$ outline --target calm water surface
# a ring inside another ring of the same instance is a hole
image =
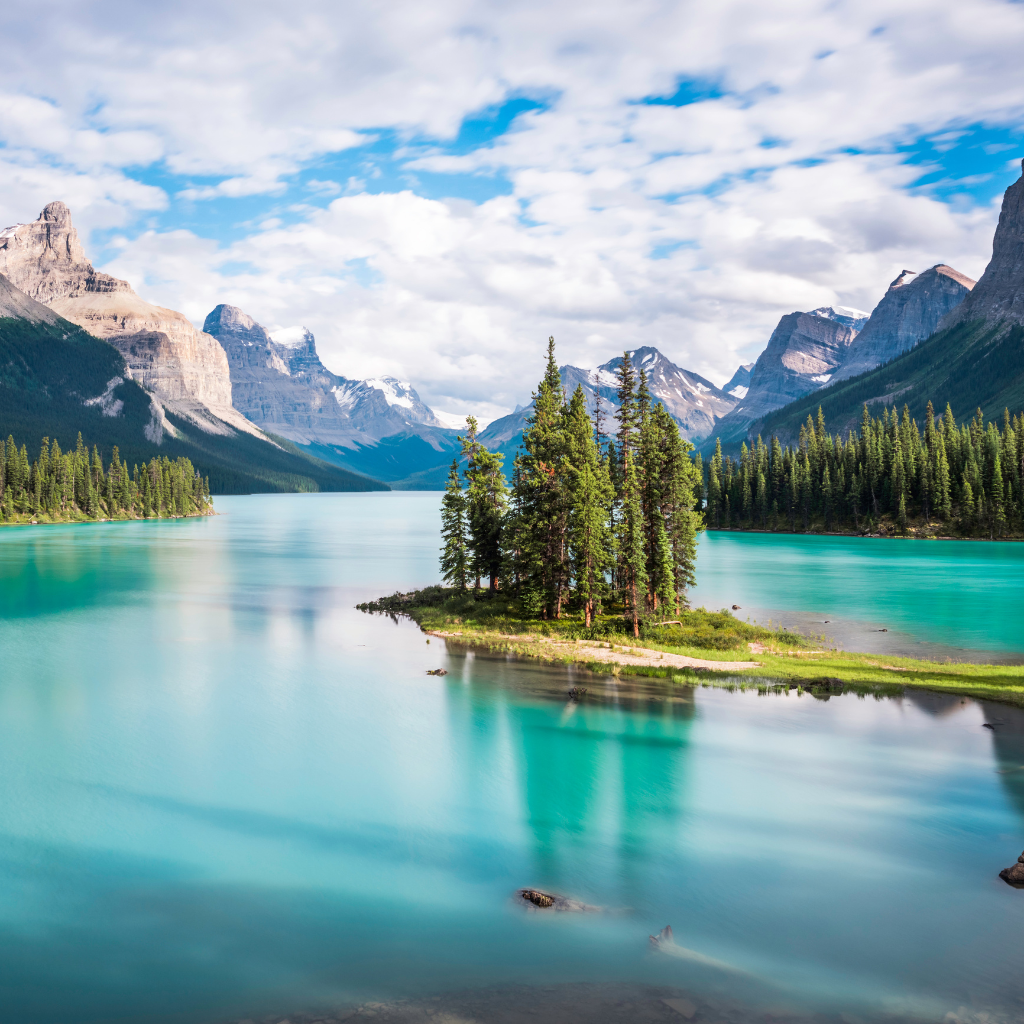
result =
[[[1024,544],[1011,542],[941,541],[787,535],[710,531],[701,537],[698,562],[698,583],[692,603],[712,608],[742,606],[737,615],[761,622],[771,621],[806,633],[827,635],[847,650],[876,651],[920,657],[1024,663]]]
[[[354,612],[356,600],[436,580],[437,495],[399,494],[221,497],[221,517],[192,521],[0,530],[0,1020],[12,1022],[198,1022],[511,981],[639,980],[737,994],[755,1004],[843,1010],[863,1018],[891,1011],[939,1021],[949,1011],[1015,1021],[1024,1007],[1020,949],[1024,896],[995,877],[1024,845],[1024,727],[1014,711],[920,693],[900,701],[767,697],[716,690],[602,685],[580,706],[565,705],[566,671],[445,650],[408,624]],[[1012,651],[1010,621],[998,611],[973,621],[989,598],[972,587],[979,562],[958,563],[952,544],[895,554],[835,542],[812,564],[806,546],[716,534],[702,541],[701,597],[712,606],[735,603],[898,624],[913,641],[919,619],[899,616],[906,574],[938,616],[959,601],[962,645]],[[522,885],[548,887],[619,912],[554,918],[520,912],[508,898]],[[650,954],[646,936],[669,923],[681,944],[727,965],[718,968]],[[984,561],[1011,595],[1019,547],[968,545],[965,557]],[[773,557],[779,574],[773,587],[763,568]],[[864,581],[884,571],[875,599]]]

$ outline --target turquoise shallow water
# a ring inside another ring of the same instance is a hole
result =
[[[921,657],[951,657],[955,659],[1024,662],[1024,544],[810,536],[712,531],[701,536],[697,586],[691,603],[712,608],[742,606],[737,615],[832,637],[848,650],[875,650]]]
[[[197,1022],[502,982],[638,980],[731,992],[759,1005],[783,1003],[870,1015],[894,1010],[938,1019],[963,1005],[1010,1021],[1024,1004],[1019,952],[1024,896],[995,878],[1024,845],[1024,725],[1013,711],[920,694],[900,701],[774,697],[638,684],[595,686],[592,701],[566,705],[566,672],[452,651],[425,640],[412,625],[353,611],[358,599],[436,579],[436,494],[222,497],[219,517],[204,520],[0,530],[0,1019],[21,1022]],[[862,605],[829,606],[829,593],[849,595],[859,562],[840,544],[842,589],[828,590],[833,554],[818,559],[811,600],[794,597],[787,545],[730,553],[713,536],[702,542],[702,597],[737,583],[769,606],[860,616]],[[545,886],[620,912],[558,919],[522,913],[508,898],[521,885]],[[649,954],[646,935],[671,923],[680,943],[729,966],[729,970]],[[996,616],[968,642],[1013,647]],[[935,591],[960,586],[955,561],[929,571]],[[754,569],[773,558],[781,571],[774,589]],[[888,590],[898,593],[902,572],[889,564]]]

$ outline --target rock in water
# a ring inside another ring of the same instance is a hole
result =
[[[999,877],[1012,886],[1019,888],[1024,888],[1024,853],[1022,853],[1018,859],[1017,863],[1006,869],[1000,872]]]
[[[962,303],[976,284],[973,280],[944,264],[939,264],[918,275],[906,269],[892,282],[862,330],[851,344],[841,365],[832,378],[833,382],[858,375],[874,368],[913,348],[934,333],[943,317]]]
[[[525,888],[516,891],[516,897],[538,909],[550,909],[563,912],[592,912],[601,910],[601,908],[559,895],[530,888]]]
[[[33,299],[50,307],[54,312],[119,349],[134,379],[156,395],[164,407],[191,420],[209,434],[232,434],[231,427],[261,436],[259,430],[232,407],[230,377],[225,354],[214,338],[197,330],[183,314],[147,303],[134,292],[129,283],[95,270],[84,252],[67,206],[60,201],[47,204],[36,221],[15,225],[0,233],[0,273]],[[153,423],[165,424],[161,416]]]

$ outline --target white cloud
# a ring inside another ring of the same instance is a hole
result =
[[[130,278],[146,296],[201,320],[218,301],[240,305],[267,325],[304,323],[313,330],[328,366],[349,376],[392,374],[412,380],[424,399],[443,408],[508,409],[529,395],[540,371],[543,342],[553,332],[564,360],[591,365],[637,343],[655,344],[676,361],[721,383],[760,349],[781,313],[831,303],[871,309],[898,270],[947,262],[976,278],[989,254],[997,207],[945,203],[907,190],[915,175],[893,148],[926,133],[941,133],[940,149],[975,123],[1022,124],[1024,9],[998,0],[895,0],[756,2],[517,3],[441,0],[436,4],[296,2],[138,4],[51,1],[22,11],[12,4],[0,16],[8,45],[0,79],[0,209],[10,222],[33,216],[48,198],[65,198],[86,228],[127,225],[142,212],[183,200],[245,204],[245,236],[221,246],[190,231],[147,231],[125,240],[105,269]],[[307,183],[305,197],[338,195],[326,209],[300,208],[299,224],[282,223],[279,194],[297,168],[390,131],[408,148],[410,171],[504,175],[513,194],[479,203],[433,200],[411,191],[369,195],[362,191],[375,170]],[[513,131],[474,151],[454,155],[444,149],[466,115],[515,94],[547,98],[547,108],[521,114]],[[682,107],[638,104],[640,96],[672,94],[679,77],[716,83],[720,97]],[[126,176],[140,164],[203,180],[174,187],[176,199]]]

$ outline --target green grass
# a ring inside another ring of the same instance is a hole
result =
[[[728,611],[688,610],[678,616],[681,626],[657,626],[654,619],[643,622],[639,640],[620,614],[604,614],[588,629],[578,614],[571,613],[558,620],[539,620],[520,616],[515,602],[488,592],[460,592],[440,586],[405,594],[400,593],[358,606],[363,611],[411,618],[425,631],[459,633],[458,642],[509,654],[538,658],[547,662],[573,664],[603,674],[655,676],[690,685],[702,683],[769,689],[780,686],[796,687],[824,697],[839,687],[880,694],[897,693],[910,686],[1024,706],[1024,667],[932,661],[830,650],[822,637],[811,638],[783,630],[773,630],[740,621]],[[612,665],[589,658],[587,646],[569,647],[567,643],[579,640],[603,643],[615,647],[637,647],[715,662],[757,661],[758,668],[731,669]],[[765,650],[751,654],[748,643],[761,644]]]

